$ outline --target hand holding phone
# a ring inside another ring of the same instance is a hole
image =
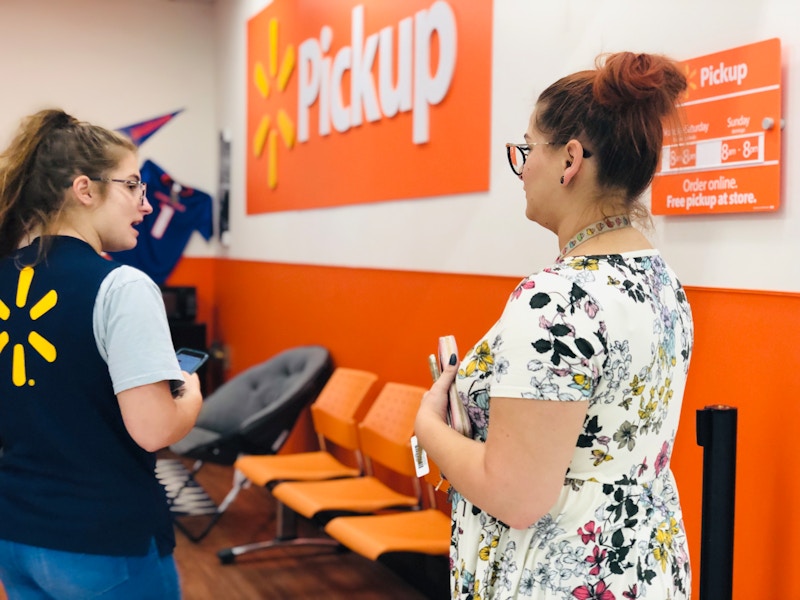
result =
[[[448,391],[449,398],[447,416],[449,425],[464,436],[471,437],[472,433],[471,423],[466,410],[457,392],[455,382],[453,382]],[[451,355],[459,356],[455,338],[451,335],[439,337],[438,352],[438,364],[431,362],[431,371],[435,381],[439,376],[434,374],[434,366],[438,367],[438,372],[441,373],[449,362]]]

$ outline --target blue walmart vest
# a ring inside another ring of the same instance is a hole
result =
[[[154,537],[161,555],[169,554],[174,546],[174,534],[164,491],[154,475],[155,455],[139,447],[126,431],[105,360],[98,353],[93,330],[93,311],[98,289],[107,275],[121,264],[103,259],[87,243],[72,237],[52,237],[44,259],[36,263],[39,241],[0,261],[0,445],[0,538],[34,546],[81,553],[126,556],[146,555]]]

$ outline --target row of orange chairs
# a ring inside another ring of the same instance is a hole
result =
[[[434,464],[422,482],[417,476],[410,443],[416,414],[425,388],[389,381],[374,395],[378,376],[369,371],[340,367],[335,370],[311,406],[311,417],[320,447],[318,451],[273,455],[242,455],[233,463],[238,476],[256,485],[267,487],[278,503],[276,539],[220,550],[217,555],[223,564],[230,564],[243,554],[276,546],[310,544],[341,545],[369,559],[391,564],[393,557],[414,554],[445,558],[449,550],[451,519],[437,507],[435,487],[442,479]],[[320,524],[326,535],[312,538],[297,538],[296,515]],[[348,465],[335,455],[328,446],[333,446],[353,457]],[[376,477],[377,464],[383,473],[392,472],[392,477]],[[407,491],[396,485],[396,479],[409,482]]]

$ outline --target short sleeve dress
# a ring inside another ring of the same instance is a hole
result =
[[[690,308],[680,283],[657,251],[647,250],[621,254],[568,258],[524,279],[512,293],[502,315],[482,339],[464,355],[457,376],[457,389],[470,414],[475,439],[485,442],[491,397],[512,397],[561,402],[588,401],[588,410],[559,498],[548,514],[527,529],[512,529],[454,491],[452,498],[451,582],[452,598],[482,600],[511,599],[681,600],[690,597],[690,564],[678,493],[670,467],[670,457],[678,425],[693,340],[693,326]]]

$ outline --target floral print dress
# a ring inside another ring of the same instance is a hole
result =
[[[455,490],[452,497],[451,583],[453,599],[500,600],[509,598],[604,600],[676,600],[690,598],[690,565],[678,494],[669,463],[678,423],[693,340],[691,311],[681,285],[656,250],[647,250],[614,255],[570,257],[523,280],[511,295],[500,319],[462,360],[457,377],[457,389],[470,414],[475,439],[486,441],[491,397],[518,397],[549,401],[588,401],[587,413],[559,498],[548,514],[527,529],[512,529],[472,504]]]

